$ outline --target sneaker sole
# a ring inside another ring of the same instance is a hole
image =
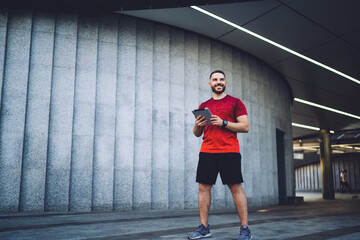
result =
[[[188,235],[188,239],[195,239],[207,238],[211,237],[211,233],[208,234],[204,236],[200,236],[192,238],[190,238]]]
[[[251,236],[249,240],[252,240],[252,238]]]

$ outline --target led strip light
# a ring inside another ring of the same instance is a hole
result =
[[[360,84],[359,80],[352,77],[335,69],[328,66],[308,57],[295,51],[275,42],[258,34],[253,32],[234,23],[214,14],[196,6],[191,6],[191,8],[209,16],[222,22],[235,28],[255,37],[268,43],[283,50],[299,57],[303,59],[321,67],[350,80],[358,84]]]
[[[292,126],[302,128],[308,129],[316,131],[320,131],[320,128],[306,125],[302,124],[294,123],[292,123]],[[332,134],[336,133],[332,130],[330,130],[330,133]]]
[[[314,127],[306,125],[296,123],[292,123],[292,126],[297,127],[308,129],[318,131],[321,129],[317,127]]]
[[[334,112],[340,114],[350,117],[355,118],[360,120],[360,116],[359,116],[342,111],[328,107],[318,104],[312,102],[297,98],[294,98],[294,102],[295,101],[312,106],[322,109]]]

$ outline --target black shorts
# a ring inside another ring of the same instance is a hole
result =
[[[216,183],[217,176],[220,171],[220,176],[224,185],[226,184],[228,185],[242,183],[243,179],[241,171],[241,153],[208,153],[200,152],[199,156],[199,160],[197,169],[196,182],[206,184],[212,185]]]

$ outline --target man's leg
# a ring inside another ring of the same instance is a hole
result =
[[[208,222],[209,210],[211,202],[211,191],[212,185],[203,184],[199,183],[199,197],[198,202],[199,206],[200,222],[206,227],[208,226]]]
[[[243,225],[248,225],[248,216],[247,199],[244,191],[241,185],[242,184],[233,184],[228,186],[233,196],[234,203],[236,207],[238,214],[240,218],[242,226]]]

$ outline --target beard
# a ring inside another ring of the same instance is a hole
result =
[[[217,94],[221,94],[225,91],[226,87],[226,86],[222,84],[218,84],[216,85],[211,87],[213,92]],[[218,86],[222,86],[222,90],[218,91],[220,90],[216,90],[217,85]]]

